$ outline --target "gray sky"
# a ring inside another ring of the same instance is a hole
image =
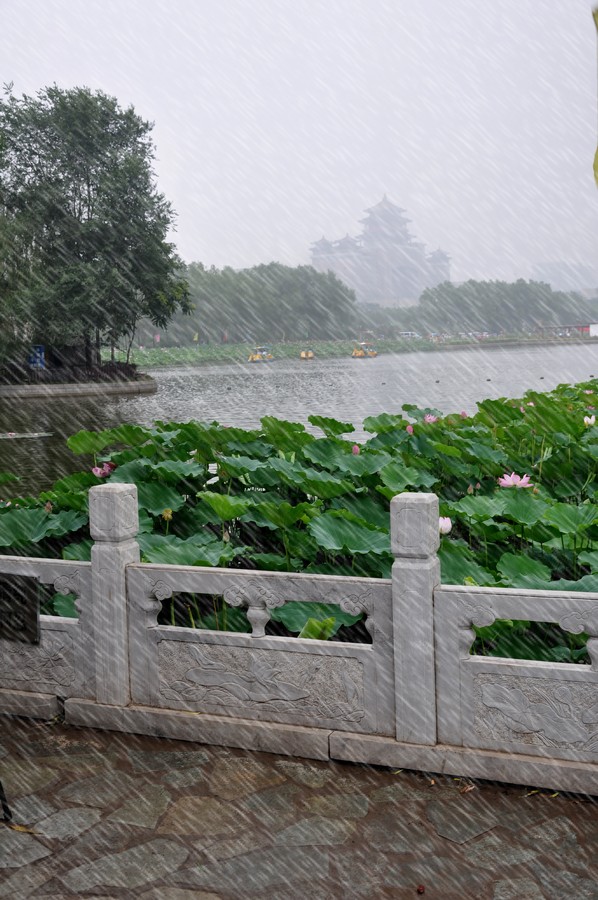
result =
[[[51,83],[102,89],[155,123],[158,184],[179,214],[175,243],[185,260],[238,267],[276,260],[290,264],[309,262],[309,244],[324,234],[331,239],[358,232],[363,210],[379,201],[384,193],[407,210],[414,236],[432,249],[440,245],[453,257],[453,279],[530,277],[533,263],[559,258],[597,267],[598,206],[591,165],[596,141],[596,42],[589,0],[351,0],[0,0],[0,81],[14,81],[14,93],[33,93]]]

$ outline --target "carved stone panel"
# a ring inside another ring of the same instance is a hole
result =
[[[357,728],[365,716],[363,663],[354,657],[315,654],[170,641],[161,641],[158,646],[160,681],[160,705],[172,709],[184,709],[272,721],[279,721],[330,728],[330,723]]]
[[[559,757],[598,760],[598,684],[574,680],[529,677],[501,674],[477,674],[473,684],[474,708],[473,728],[480,746],[511,745],[509,749]]]
[[[66,697],[72,693],[70,689],[76,679],[73,642],[71,635],[60,632],[42,632],[40,644],[36,646],[0,641],[0,688],[13,688],[23,691],[55,692]]]

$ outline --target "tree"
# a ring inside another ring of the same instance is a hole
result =
[[[120,336],[132,338],[139,318],[146,317],[163,328],[178,309],[190,311],[186,281],[181,274],[182,264],[166,237],[174,222],[173,209],[155,187],[152,166],[155,151],[150,137],[152,125],[139,117],[132,107],[123,110],[114,98],[82,87],[64,91],[55,86],[40,91],[36,97],[15,98],[9,86],[0,102],[0,216],[3,245],[0,251],[0,288],[3,292],[0,316],[13,307],[26,315],[29,340],[65,346],[82,340],[88,349],[101,336],[113,345]]]
[[[191,298],[194,306],[194,313],[187,323],[175,322],[176,339],[190,340],[193,333],[197,333],[207,340],[220,340],[225,332],[230,340],[252,340],[259,341],[297,339],[315,340],[350,336],[355,319],[356,301],[355,294],[332,273],[320,273],[310,266],[290,267],[274,262],[239,271],[226,266],[223,270],[207,269],[200,263],[192,263],[187,270]]]
[[[595,321],[597,310],[595,301],[585,300],[580,294],[555,291],[546,283],[530,281],[520,279],[513,283],[499,281],[479,282],[471,280],[459,285],[447,282],[422,292],[418,307],[413,307],[408,311],[416,314],[418,330],[437,332],[474,332],[478,331],[505,332],[535,331],[541,328]]]

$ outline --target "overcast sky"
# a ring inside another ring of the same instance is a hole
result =
[[[563,259],[597,267],[598,209],[591,164],[596,142],[596,38],[588,0],[233,0],[0,0],[0,81],[14,83],[15,94],[32,93],[49,84],[100,88],[154,123],[157,183],[179,214],[175,242],[184,260],[241,267],[275,259],[288,264],[309,263],[309,245],[323,235],[332,239],[359,232],[364,209],[377,203],[384,193],[407,211],[413,234],[431,250],[440,246],[451,255],[453,279],[530,277],[534,262]]]

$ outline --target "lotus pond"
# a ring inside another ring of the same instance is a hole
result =
[[[404,404],[402,412],[366,418],[362,426],[369,438],[358,445],[350,438],[355,426],[329,417],[311,416],[308,421],[322,436],[310,432],[301,424],[265,416],[256,430],[220,426],[217,422],[156,422],[151,428],[127,424],[101,431],[81,431],[68,439],[67,446],[85,461],[85,470],[59,479],[47,492],[0,502],[0,549],[1,553],[84,560],[90,557],[87,509],[89,487],[106,482],[134,482],[138,488],[142,561],[146,562],[381,577],[390,577],[389,502],[400,491],[433,491],[439,496],[442,534],[440,552],[442,583],[561,590],[598,591],[598,429],[593,408],[598,404],[598,379],[574,385],[563,384],[548,393],[529,392],[521,399],[484,400],[473,416]],[[477,630],[475,652],[508,657],[587,663],[586,635],[567,634],[554,624],[502,621]],[[307,637],[347,639],[347,629],[359,622],[332,605],[292,603],[273,612],[274,628]],[[163,612],[163,621],[193,627],[251,630],[242,610],[226,610],[218,598],[175,598]],[[72,597],[49,596],[44,611],[76,616]],[[15,479],[4,472],[0,482]]]

